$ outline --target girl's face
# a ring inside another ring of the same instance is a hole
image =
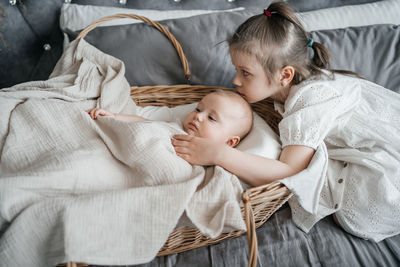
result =
[[[239,94],[243,96],[249,103],[253,103],[264,99],[271,96],[273,97],[275,94],[279,93],[280,88],[279,83],[270,80],[266,75],[263,66],[259,62],[254,55],[249,54],[237,51],[230,51],[232,62],[236,70],[236,74],[233,80],[233,84],[234,84]]]

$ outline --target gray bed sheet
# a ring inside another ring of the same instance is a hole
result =
[[[331,266],[340,267],[349,266],[354,267],[363,266],[400,266],[400,234],[377,243],[353,236],[345,232],[335,224],[331,216],[325,218],[317,223],[308,234],[296,227],[291,219],[290,207],[286,204],[273,215],[267,222],[257,229],[258,249],[258,267],[269,266]],[[226,240],[214,245],[199,248],[173,255],[157,257],[148,263],[134,266],[139,267],[178,267],[195,266],[200,267],[219,266],[248,266],[248,250],[247,235],[242,236]]]

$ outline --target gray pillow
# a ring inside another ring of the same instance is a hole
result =
[[[368,80],[372,81],[396,92],[400,92],[400,27],[397,25],[371,25],[373,26],[355,27],[351,27],[343,29],[325,30],[311,32],[312,38],[328,47],[331,53],[331,68],[350,70],[360,74]]]
[[[186,83],[182,67],[174,48],[167,38],[152,26],[145,24],[132,24],[118,26],[100,27],[96,28],[85,37],[87,41],[105,52],[123,60],[126,66],[126,76],[131,85],[142,85],[175,84]],[[355,71],[368,79],[394,91],[400,91],[400,30],[397,25],[374,25],[369,26],[311,32],[314,39],[326,45],[332,53],[332,67]],[[227,39],[242,22],[252,15],[259,13],[259,10],[250,9],[242,11],[218,13],[160,22],[168,28],[181,44],[189,62],[193,84],[217,85],[232,87],[232,81],[235,71],[229,58]],[[68,33],[73,40],[78,33]]]
[[[73,3],[81,5],[94,5],[105,6],[122,7],[140,9],[172,10],[192,10],[197,9],[220,10],[240,7],[251,8],[257,7],[261,10],[269,5],[273,0],[257,0],[235,1],[221,1],[217,0],[199,1],[163,1],[157,0],[135,1],[125,1],[127,3],[121,4],[124,1],[97,0],[74,0]],[[319,0],[315,1],[305,0],[285,0],[300,11],[306,11],[332,7],[347,5],[363,4],[373,2],[377,2],[381,0]]]
[[[175,49],[168,39],[160,32],[151,25],[141,24],[101,27],[95,28],[84,39],[104,52],[112,55],[123,60],[126,66],[126,76],[131,85],[150,85],[187,83],[182,67]],[[189,67],[192,73],[191,82],[195,84],[231,86],[234,70],[229,57],[227,39],[233,33],[237,26],[257,11],[246,10],[237,12],[225,12],[218,15],[210,14],[181,19],[161,21],[161,22],[176,38],[181,44],[189,63]],[[70,40],[74,39],[77,33],[69,33]]]

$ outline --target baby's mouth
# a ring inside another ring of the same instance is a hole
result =
[[[196,125],[192,122],[190,122],[189,125],[189,129],[196,131],[198,130]]]

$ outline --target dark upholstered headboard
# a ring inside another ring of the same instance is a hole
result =
[[[85,5],[96,5],[122,7],[140,9],[180,10],[199,9],[213,9],[218,10],[239,7],[257,7],[261,9],[267,6],[272,1],[268,0],[206,0],[202,1],[194,0],[91,0],[64,1],[60,0],[45,0],[35,1],[13,0],[0,0],[0,88],[8,87],[20,83],[33,80],[43,80],[47,78],[62,53],[63,37],[59,27],[60,8],[64,2]],[[300,11],[305,11],[336,6],[374,2],[374,0],[287,0]]]

